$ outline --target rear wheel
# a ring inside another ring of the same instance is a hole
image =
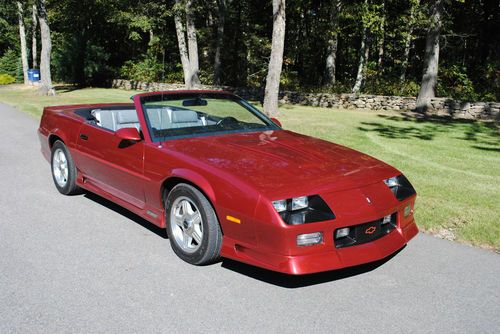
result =
[[[167,219],[167,233],[173,250],[182,260],[195,265],[206,265],[217,261],[220,257],[220,252],[222,241],[222,235],[217,217],[208,199],[197,189],[190,185],[181,183],[174,187],[170,192],[165,203]]]
[[[76,180],[77,174],[75,165],[70,153],[62,141],[57,141],[52,145],[51,163],[52,176],[56,187],[59,192],[65,195],[72,195],[80,192],[80,188],[76,184]]]

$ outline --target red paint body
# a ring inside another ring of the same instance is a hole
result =
[[[161,227],[167,224],[163,203],[163,187],[170,182],[188,181],[203,191],[214,207],[223,232],[222,256],[271,270],[292,274],[306,274],[336,269],[370,262],[384,258],[401,248],[418,232],[412,213],[405,218],[402,210],[409,204],[413,207],[416,195],[399,202],[382,180],[401,174],[398,170],[376,159],[345,147],[285,130],[218,135],[172,140],[161,143],[151,142],[139,98],[157,92],[134,96],[134,101],[144,138],[125,147],[119,147],[121,139],[114,132],[88,123],[73,111],[79,108],[99,108],[110,104],[58,106],[45,108],[39,130],[42,154],[50,161],[51,144],[56,139],[62,140],[69,149],[77,166],[78,175],[77,184],[81,187],[109,199]],[[280,199],[319,194],[337,216],[334,220],[293,226],[285,224],[270,202]],[[373,221],[398,211],[398,228],[380,239],[364,244],[339,249],[335,248],[333,236],[335,229]],[[297,247],[296,235],[310,232],[324,232],[323,244],[305,247]],[[228,215],[241,219],[239,224],[226,220]],[[82,141],[80,133],[85,133],[89,140]],[[126,104],[113,104],[113,106],[131,106]]]

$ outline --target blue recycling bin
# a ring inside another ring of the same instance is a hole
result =
[[[37,69],[29,69],[28,72],[28,77],[29,81],[35,82],[40,81],[40,71]]]

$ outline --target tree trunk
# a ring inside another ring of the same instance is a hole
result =
[[[402,84],[405,82],[406,78],[406,74],[411,46],[412,39],[413,27],[410,27],[407,33],[407,35],[405,41],[405,45],[402,63],[401,64],[402,67],[400,77],[400,83]]]
[[[338,46],[338,33],[333,33],[331,37],[328,41],[327,53],[326,64],[326,85],[330,87],[334,85],[336,81],[336,57]]]
[[[382,18],[380,36],[378,48],[378,57],[377,66],[380,71],[382,65],[384,52],[385,34],[385,0],[383,0],[382,3],[382,13],[383,17]]]
[[[216,46],[214,60],[214,80],[213,78],[214,85],[221,85],[221,49],[223,44],[224,32],[225,19],[226,7],[226,0],[217,0],[218,18],[217,23],[217,27]]]
[[[192,7],[195,0],[188,0],[186,4],[186,22],[187,32],[188,48],[190,68],[191,77],[191,81],[193,85],[200,85],[199,74],[199,62],[198,51],[196,30],[192,11]]]
[[[38,20],[37,15],[38,17],[37,11],[36,4],[33,4],[32,9],[32,65],[34,69],[38,68],[38,64],[37,57],[38,57],[37,52],[37,24]]]
[[[174,19],[176,30],[177,37],[178,41],[179,52],[183,69],[185,85],[187,89],[192,89],[192,84],[189,58],[187,48],[183,26],[178,7],[174,15]],[[176,3],[179,7],[182,1],[180,0],[176,0]]]
[[[272,117],[278,115],[278,100],[280,77],[282,68],[284,47],[286,22],[285,11],[285,0],[273,0],[273,22],[272,45],[271,53],[266,81],[264,104],[264,111],[267,115]]]
[[[24,13],[23,6],[21,2],[17,1],[19,31],[21,48],[21,52],[22,64],[24,84],[26,85],[29,83],[28,76],[28,63],[27,52],[26,37],[24,21]]]
[[[55,91],[52,85],[50,65],[51,65],[51,35],[50,30],[47,19],[47,14],[45,4],[45,0],[37,0],[39,17],[39,21],[41,33],[41,42],[42,46],[40,60],[40,69],[41,81],[40,94],[45,95],[55,95]]]
[[[148,46],[151,47],[154,45],[154,33],[153,29],[149,29],[149,39]]]
[[[336,63],[338,44],[338,18],[341,8],[341,0],[334,0],[332,6],[330,13],[330,25],[331,23],[330,32],[330,37],[327,42],[327,53],[325,73],[326,81],[326,86],[333,86],[336,81]]]
[[[418,0],[411,4],[410,13],[409,24],[407,34],[405,40],[405,45],[402,63],[401,64],[402,67],[400,77],[400,83],[402,84],[405,82],[407,69],[411,47],[413,36],[413,32],[415,21],[416,10],[420,3],[420,0]]]
[[[361,43],[360,52],[360,57],[357,74],[356,81],[354,86],[352,90],[353,93],[358,93],[360,90],[364,80],[366,63],[369,56],[369,42],[367,29],[363,27],[363,35]]]
[[[436,0],[431,8],[431,20],[429,29],[427,34],[423,76],[420,90],[417,98],[416,107],[416,111],[425,113],[430,105],[430,100],[435,97],[435,88],[437,81],[439,58],[439,52],[440,44],[439,46],[440,31],[442,22],[441,18],[442,8],[442,0]]]

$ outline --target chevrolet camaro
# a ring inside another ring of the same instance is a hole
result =
[[[53,181],[58,191],[66,196],[87,190],[118,204],[158,226],[166,229],[171,246],[176,255],[186,262],[196,265],[213,263],[223,257],[275,271],[296,275],[320,272],[358,265],[382,259],[401,249],[418,231],[413,215],[416,192],[406,177],[398,170],[379,160],[349,148],[282,129],[278,120],[268,118],[250,103],[230,93],[217,91],[170,91],[139,94],[132,97],[133,103],[71,105],[45,107],[38,131],[43,156],[50,162]]]

